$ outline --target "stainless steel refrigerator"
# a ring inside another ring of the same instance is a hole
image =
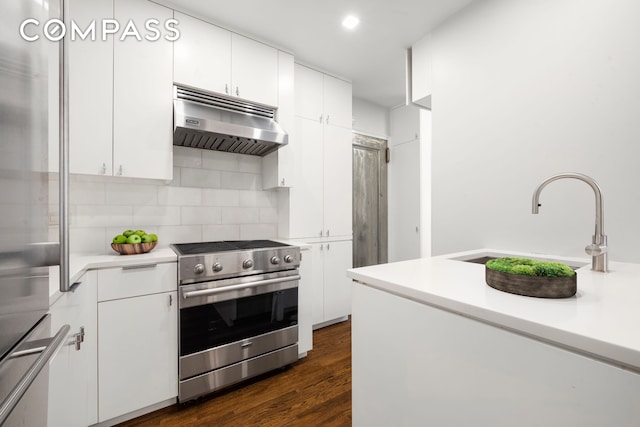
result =
[[[48,165],[48,105],[52,100],[48,99],[48,52],[51,48],[50,41],[42,37],[36,42],[27,42],[20,37],[19,24],[28,18],[34,18],[43,24],[48,20],[49,4],[47,0],[4,1],[0,14],[0,423],[3,427],[14,426],[45,426],[47,417],[48,363],[65,337],[66,331],[51,331],[49,320],[49,276],[47,262],[42,258],[43,248],[56,247],[48,243],[49,180]]]

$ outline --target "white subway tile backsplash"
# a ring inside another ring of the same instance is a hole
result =
[[[167,247],[173,243],[188,243],[201,241],[202,237],[202,225],[182,225],[178,226],[159,226],[157,234],[159,238],[158,242],[158,247]]]
[[[148,205],[146,206],[134,206],[133,211],[133,215],[132,226],[139,227],[145,225],[181,225],[181,208],[178,206],[152,206]]]
[[[221,188],[227,188],[245,190],[255,190],[262,189],[262,183],[261,176],[256,174],[232,172],[220,172],[220,184]]]
[[[246,190],[244,191],[239,191],[239,205],[243,207],[277,207],[277,193],[274,191],[262,191]]]
[[[278,212],[277,191],[262,191],[262,161],[259,157],[178,147],[174,147],[174,179],[169,183],[158,181],[116,177],[71,175],[70,192],[71,253],[113,253],[110,245],[112,238],[127,229],[141,229],[159,235],[159,247],[166,247],[170,244],[205,241],[249,239],[268,239],[277,237]],[[49,190],[50,194],[49,208],[51,221],[57,221],[57,176],[50,176]],[[58,229],[52,223],[48,229],[52,240],[57,240]]]
[[[262,224],[278,224],[278,213],[276,208],[259,208],[259,222]]]
[[[231,207],[222,208],[222,224],[249,224],[251,223],[255,224],[259,223],[259,209],[255,208],[247,208],[239,207],[235,208]]]
[[[202,204],[206,206],[210,206],[231,207],[240,205],[240,195],[238,190],[218,189],[202,189]]]
[[[232,153],[208,150],[202,152],[202,168],[207,170],[228,171],[238,171],[240,159],[243,155]]]
[[[186,187],[209,188],[221,188],[221,171],[215,171],[202,169],[182,168],[181,173],[181,186]]]
[[[73,226],[78,227],[103,227],[125,225],[132,222],[133,214],[133,206],[103,205],[77,205],[75,219]]]
[[[236,240],[240,239],[240,225],[203,225],[203,230],[202,241]]]
[[[237,172],[244,172],[258,174],[262,175],[262,157],[252,156],[246,155],[248,156],[241,156],[238,160],[238,167]]]
[[[158,205],[163,206],[163,205],[176,206],[198,206],[202,205],[202,189],[197,188],[183,187],[166,186],[164,187],[158,187]]]
[[[105,203],[105,184],[100,182],[90,182],[76,181],[69,184],[69,204],[75,204],[96,205]]]
[[[157,187],[153,185],[145,185],[130,183],[117,183],[114,182],[105,184],[106,196],[106,205],[157,205],[158,201],[157,196]]]
[[[240,240],[250,239],[273,239],[277,237],[277,224],[247,224],[243,225],[240,225]]]
[[[173,163],[174,167],[202,168],[202,150],[192,148],[175,146],[173,148]]]
[[[202,225],[219,224],[221,223],[221,208],[217,207],[181,207],[181,223],[184,225],[193,225],[198,224]]]

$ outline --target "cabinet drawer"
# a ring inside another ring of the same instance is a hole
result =
[[[161,263],[159,264],[148,264],[126,267],[98,270],[98,301],[103,301],[151,294],[176,290],[177,286],[177,263]]]

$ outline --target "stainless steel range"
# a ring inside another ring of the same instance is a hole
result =
[[[170,245],[178,255],[179,321],[179,401],[183,402],[297,361],[298,357],[298,294],[300,251],[298,247],[268,240],[249,241],[223,241]]]

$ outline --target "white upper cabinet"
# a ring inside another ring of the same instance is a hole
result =
[[[173,172],[172,117],[172,81],[173,43],[162,37],[158,41],[138,40],[134,37],[127,37],[125,41],[116,40],[114,48],[114,94],[113,143],[114,175],[119,176],[171,180]],[[152,17],[162,22],[173,18],[173,10],[144,0],[115,0],[115,19],[119,22],[127,22],[132,19],[138,28],[145,28],[145,21]]]
[[[231,32],[176,11],[174,17],[179,21],[180,38],[174,42],[174,82],[214,92],[229,94],[231,79]]]
[[[270,106],[278,106],[278,50],[272,47],[176,11],[175,18],[179,21],[180,37],[175,43],[174,72],[174,79],[176,83],[223,94],[230,95]]]
[[[326,75],[323,76],[324,94],[324,107],[325,123],[331,125],[351,129],[352,127],[352,87],[351,83]]]
[[[350,83],[298,64],[297,63],[295,69],[296,89],[295,101],[296,109],[296,116],[303,117],[313,120],[317,120],[327,124],[352,129],[352,87]]]
[[[162,37],[155,41],[145,39],[145,22],[152,17],[162,23],[174,17],[172,10],[144,0],[72,0],[70,4],[70,17],[83,29],[88,28],[91,21],[101,22],[105,19],[114,19],[121,24],[120,32],[103,35],[101,25],[96,26],[95,41],[88,36],[84,41],[79,37],[69,43],[69,163],[70,173],[170,180],[173,174],[172,159],[172,75],[173,43]],[[142,39],[130,34],[121,40],[128,21],[132,19]]]
[[[424,107],[431,109],[432,79],[433,79],[432,62],[433,64],[431,42],[431,35],[428,34],[412,46],[412,92],[411,94],[412,102]]]
[[[232,94],[239,97],[271,106],[277,106],[278,102],[278,53],[276,49],[243,36],[232,33]]]
[[[69,153],[70,171],[74,173],[104,175],[112,175],[112,123],[113,101],[113,37],[104,41],[97,35],[94,40],[76,38],[69,43]],[[69,4],[69,16],[81,28],[87,28],[92,21],[101,22],[100,19],[113,17],[113,0],[71,0]]]
[[[324,113],[323,100],[323,74],[307,67],[295,64],[295,116],[302,117],[312,120],[321,121]]]

